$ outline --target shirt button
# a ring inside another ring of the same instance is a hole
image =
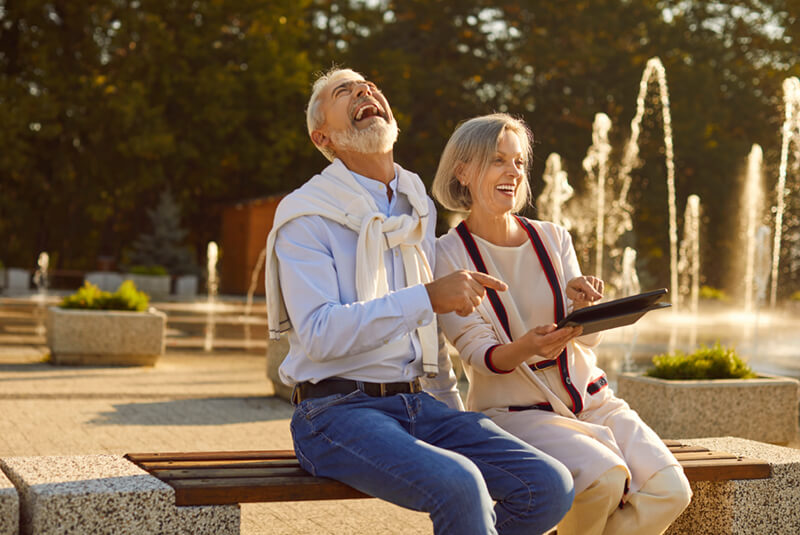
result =
[[[421,320],[420,320],[416,323],[420,326],[422,326],[424,322]]]
[[[394,252],[394,256],[397,256],[395,257],[399,256],[399,251],[395,250]]]
[[[384,345],[385,345],[389,343],[389,341],[390,340],[386,339],[383,341]]]

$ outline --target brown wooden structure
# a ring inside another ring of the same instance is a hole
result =
[[[221,250],[220,265],[220,292],[227,294],[247,294],[251,282],[252,274],[261,252],[265,248],[267,236],[272,227],[275,211],[283,195],[277,195],[233,204],[225,207],[222,212],[222,235],[219,245]],[[264,296],[264,272],[262,267],[257,277],[256,295]]]
[[[214,452],[200,453],[149,453],[127,454],[125,457],[175,489],[177,505],[220,505],[241,503],[366,498],[371,497],[338,481],[313,476],[300,467],[293,451],[289,450],[267,451]],[[680,463],[690,481],[713,481],[769,478],[771,474],[769,463],[722,452],[711,451],[701,447],[685,445],[677,441],[665,441]]]

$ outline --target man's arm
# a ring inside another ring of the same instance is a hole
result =
[[[431,322],[433,318],[433,310],[424,285],[418,285],[391,292],[384,296],[368,301],[343,303],[337,269],[341,269],[333,255],[333,247],[328,238],[330,234],[321,217],[302,217],[285,224],[278,232],[275,245],[282,291],[290,319],[308,358],[314,361],[324,361],[372,350]]]

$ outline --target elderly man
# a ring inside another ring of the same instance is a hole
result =
[[[268,241],[267,294],[271,337],[288,331],[290,350],[279,371],[284,382],[294,386],[295,410],[291,425],[296,454],[303,467],[313,474],[336,479],[369,494],[414,510],[429,512],[436,534],[543,533],[556,524],[569,508],[574,493],[570,474],[559,462],[501,430],[482,414],[463,411],[443,339],[437,328],[435,313],[469,314],[485,296],[485,286],[504,291],[505,283],[478,272],[460,271],[433,281],[435,208],[418,176],[393,163],[393,147],[399,131],[387,100],[375,85],[350,69],[334,69],[317,79],[306,112],[311,141],[333,163],[281,202]]]

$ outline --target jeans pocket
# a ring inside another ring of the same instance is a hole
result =
[[[312,419],[329,408],[345,403],[361,395],[365,395],[361,391],[356,390],[348,394],[335,394],[320,398],[314,398],[302,401],[297,408],[303,413],[305,418]]]

